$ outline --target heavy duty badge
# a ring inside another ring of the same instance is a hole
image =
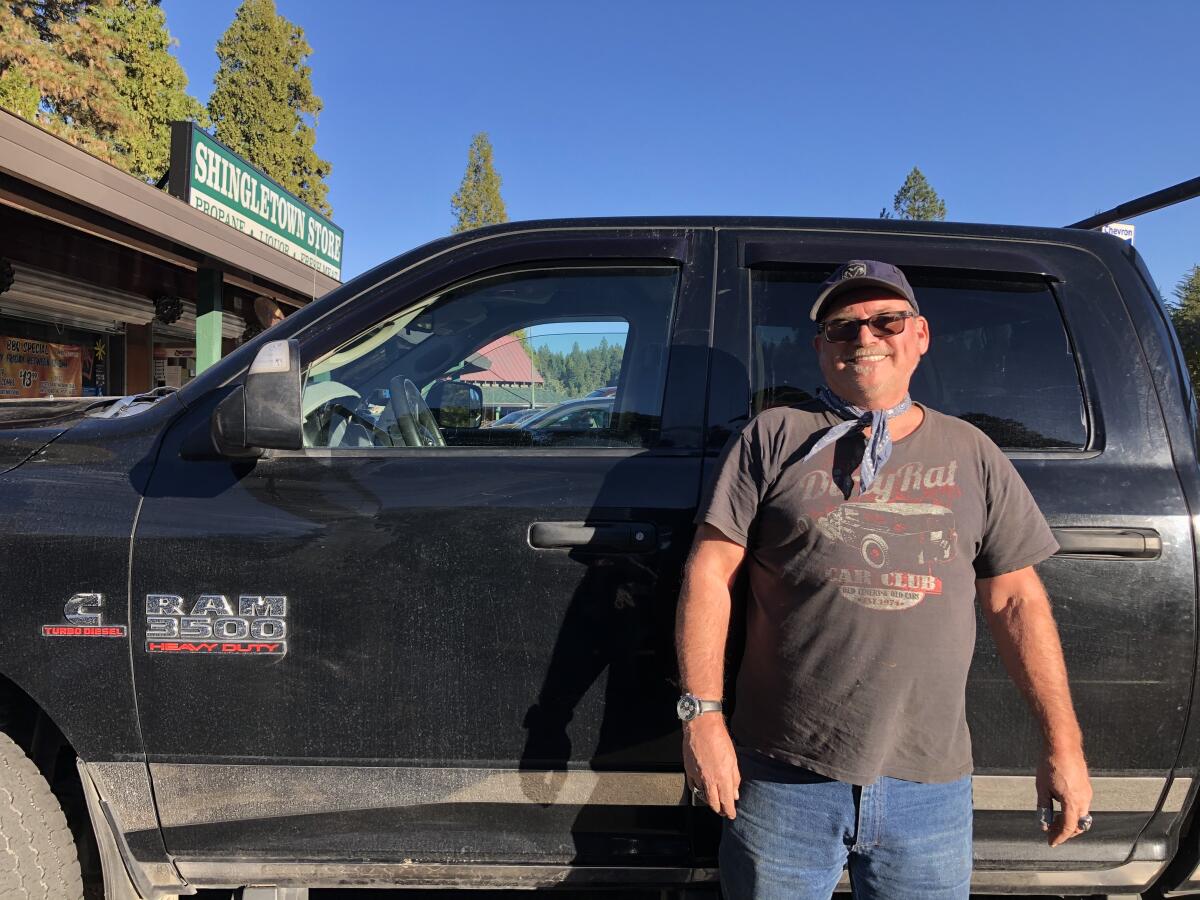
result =
[[[42,637],[126,637],[128,628],[124,625],[104,625],[103,620],[103,611],[104,599],[101,593],[79,593],[72,596],[64,605],[64,617],[69,625],[43,625],[41,631]]]
[[[202,594],[190,606],[180,595],[148,594],[146,598],[146,651],[153,652],[203,654],[239,654],[284,655],[287,650],[287,600],[286,596],[240,595],[235,606],[225,595]]]

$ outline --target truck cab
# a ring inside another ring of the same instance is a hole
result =
[[[878,258],[900,265],[918,293],[934,339],[913,383],[914,400],[978,426],[1012,458],[1063,547],[1039,569],[1055,607],[1095,788],[1094,831],[1052,852],[1035,824],[1033,779],[1041,736],[985,635],[978,644],[966,701],[975,750],[975,891],[1120,894],[1200,888],[1192,817],[1200,727],[1192,714],[1196,671],[1196,412],[1187,373],[1157,293],[1135,251],[1111,236],[1076,230],[842,219],[660,218],[509,223],[438,240],[362,275],[254,338],[177,392],[0,420],[0,549],[8,578],[0,594],[0,684],[12,724],[13,751],[37,763],[70,814],[73,764],[112,896],[149,898],[213,887],[301,890],[312,887],[446,886],[715,890],[719,821],[685,789],[674,703],[680,691],[673,647],[675,605],[696,511],[723,447],[759,411],[809,398],[819,383],[807,312],[822,280],[847,258]],[[813,525],[858,549],[873,570],[895,553],[913,554],[931,578],[956,549],[953,517],[924,503],[855,503]],[[576,428],[490,427],[499,390],[545,392],[546,403],[578,403],[601,387],[603,412]],[[593,379],[572,382],[561,362],[575,353],[574,373],[596,360]],[[60,735],[49,754],[33,733]]]

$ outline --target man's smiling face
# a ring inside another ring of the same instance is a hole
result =
[[[864,323],[851,340],[836,343],[830,342],[820,333],[813,338],[821,370],[830,389],[850,403],[864,408],[885,409],[898,404],[908,391],[909,383],[922,355],[928,350],[930,336],[926,318],[918,316],[904,320],[905,330],[897,335],[875,336]],[[859,320],[890,312],[913,312],[907,301],[884,288],[867,287],[843,292],[831,299],[823,311],[822,322],[844,319]]]

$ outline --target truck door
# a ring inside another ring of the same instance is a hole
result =
[[[300,333],[306,448],[249,461],[187,459],[180,448],[194,430],[206,428],[220,389],[196,404],[168,435],[138,520],[132,563],[134,662],[139,710],[167,847],[193,879],[242,871],[249,881],[321,883],[321,864],[337,862],[343,883],[365,884],[480,877],[479,865],[538,864],[557,882],[560,865],[622,867],[636,879],[677,878],[689,855],[672,636],[675,601],[697,502],[711,295],[712,232],[662,229],[503,235],[385,276]],[[540,415],[542,426],[489,426],[510,411],[529,407],[573,414]],[[472,391],[483,391],[484,414],[440,405],[438,398]],[[423,411],[429,402],[439,409],[440,425]]]
[[[1112,277],[1094,255],[1060,245],[938,238],[925,235],[764,231],[719,233],[718,292],[738,300],[717,306],[710,394],[710,444],[714,448],[761,409],[808,399],[822,381],[810,344],[815,329],[807,316],[821,281],[848,258],[874,258],[900,264],[913,285],[932,331],[932,348],[918,368],[910,391],[915,400],[979,426],[1010,456],[1058,537],[1062,551],[1039,567],[1054,605],[1095,788],[1095,831],[1052,852],[1035,822],[1034,773],[1041,747],[1040,731],[1005,673],[981,619],[966,703],[975,759],[976,887],[1015,888],[1034,869],[1042,886],[1146,884],[1161,867],[1168,835],[1179,818],[1189,781],[1172,777],[1189,706],[1196,625],[1193,549],[1189,518],[1149,376]]]

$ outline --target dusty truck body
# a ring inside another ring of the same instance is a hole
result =
[[[982,427],[1011,457],[1057,534],[1063,550],[1039,568],[1055,604],[1095,785],[1095,830],[1052,852],[1032,812],[1040,735],[982,629],[967,695],[975,755],[977,892],[1121,894],[1200,890],[1195,802],[1198,771],[1196,521],[1200,500],[1196,409],[1180,352],[1150,278],[1133,248],[1105,235],[1080,230],[846,220],[665,218],[515,223],[444,238],[358,277],[250,342],[173,394],[56,407],[37,403],[0,417],[0,719],[5,780],[36,846],[72,896],[78,843],[86,875],[100,859],[109,896],[146,898],[226,885],[258,898],[316,886],[573,886],[713,890],[719,821],[689,802],[681,767],[672,633],[677,590],[699,500],[723,445],[759,410],[807,398],[818,382],[806,312],[822,279],[848,257],[888,259],[904,268],[930,320],[934,343],[913,381],[914,399]],[[487,428],[492,390],[523,390],[565,403],[615,381],[611,413],[586,429]],[[922,542],[935,579],[948,523],[905,508],[826,525],[873,557],[896,538]],[[609,366],[598,382],[571,384],[559,365],[575,351]],[[953,471],[884,473],[946,483]]]

